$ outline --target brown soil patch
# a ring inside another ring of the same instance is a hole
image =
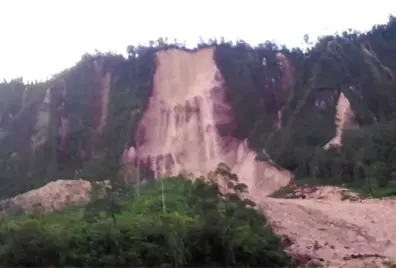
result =
[[[369,199],[354,201],[347,199],[341,200],[342,188],[325,186],[327,187],[318,187],[315,191],[306,194],[305,199],[287,199],[267,198],[261,202],[261,207],[268,218],[275,231],[287,239],[288,243],[287,250],[292,256],[305,256],[306,263],[313,261],[322,263],[323,267],[349,267],[353,268],[370,267],[383,267],[382,262],[389,259],[396,259],[396,204],[396,200],[390,198],[381,200]]]
[[[35,189],[6,200],[0,201],[0,212],[6,212],[21,209],[27,212],[38,211],[42,211],[46,212],[61,209],[69,206],[86,204],[90,200],[92,188],[91,183],[87,181],[79,179],[80,180],[59,180],[51,182],[38,189]]]

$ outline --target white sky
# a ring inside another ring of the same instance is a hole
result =
[[[103,51],[114,51],[125,53],[127,45],[165,37],[193,43],[201,36],[205,39],[215,36],[230,39],[240,38],[254,44],[260,41],[271,40],[290,46],[302,46],[303,34],[308,33],[312,40],[318,36],[351,28],[362,31],[370,29],[373,25],[386,22],[389,14],[396,14],[396,0],[361,1],[343,0],[322,1],[318,0],[285,0],[281,1],[269,0],[204,0],[197,1],[183,0],[64,0],[0,0],[0,78],[10,79],[22,75],[25,80],[44,79],[76,63],[85,52],[92,52],[96,49]]]

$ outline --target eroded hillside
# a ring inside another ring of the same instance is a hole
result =
[[[394,112],[396,62],[390,56],[396,51],[395,18],[390,18],[389,24],[376,26],[368,33],[345,32],[340,35],[323,37],[307,53],[295,48],[291,50],[268,43],[253,47],[244,42],[200,44],[197,49],[189,50],[177,44],[168,44],[161,39],[150,46],[128,47],[129,57],[111,54],[85,55],[78,64],[43,83],[25,84],[19,79],[1,84],[0,129],[1,197],[8,197],[43,185],[57,178],[84,178],[90,180],[105,180],[117,174],[126,180],[138,167],[140,176],[145,179],[181,172],[205,174],[220,162],[226,162],[251,188],[258,184],[266,185],[260,191],[268,192],[288,182],[291,171],[297,179],[311,178],[328,183],[363,184],[372,191],[393,183],[392,153],[385,150],[383,144],[392,143]],[[379,174],[373,182],[367,183],[373,172]],[[340,148],[333,148],[328,144],[345,145]]]
[[[305,53],[298,49],[291,50],[268,43],[253,48],[245,42],[200,44],[196,50],[188,50],[177,44],[167,44],[161,39],[150,47],[128,47],[128,58],[112,54],[85,55],[77,65],[55,76],[47,82],[25,85],[21,79],[2,84],[0,157],[1,171],[2,197],[12,196],[59,178],[80,178],[104,180],[117,174],[125,178],[131,174],[131,166],[139,167],[141,177],[152,178],[156,175],[174,174],[180,171],[197,174],[207,172],[220,161],[227,163],[250,184],[255,185],[255,173],[270,170],[265,163],[253,161],[256,156],[294,173],[297,178],[313,177],[325,180],[335,176],[334,170],[340,165],[344,166],[342,175],[338,174],[336,180],[344,182],[358,182],[363,169],[357,166],[359,153],[354,144],[364,142],[369,147],[373,147],[368,138],[381,122],[393,120],[395,89],[394,75],[396,66],[389,56],[395,51],[395,21],[392,17],[387,25],[376,26],[368,33],[345,32],[341,35],[322,37],[314,47]],[[348,144],[341,151],[329,148],[328,144],[342,144],[349,139]],[[374,163],[371,156],[362,160],[367,166]],[[315,170],[306,163],[316,162],[318,166]],[[280,179],[280,184],[286,183],[287,179]],[[345,129],[349,137],[342,137]]]
[[[128,153],[129,161],[132,165],[139,161],[139,166],[145,166],[154,172],[154,177],[175,175],[188,172],[196,176],[206,175],[209,171],[214,170],[219,163],[225,163],[235,171],[243,182],[247,184],[250,189],[260,191],[265,194],[288,184],[291,174],[285,170],[281,171],[264,162],[255,161],[255,152],[248,148],[246,140],[237,139],[229,134],[220,136],[218,130],[218,126],[231,125],[235,122],[232,108],[226,101],[226,93],[222,83],[223,79],[214,62],[214,46],[191,52],[173,49],[156,53],[158,61],[154,80],[154,89],[149,99],[147,109],[139,122],[135,138],[136,147],[131,147]]]

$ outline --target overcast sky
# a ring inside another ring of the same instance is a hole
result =
[[[303,34],[308,33],[311,38],[351,28],[363,31],[370,29],[373,25],[386,22],[389,14],[396,14],[396,0],[361,1],[335,0],[330,1],[310,0],[285,0],[281,1],[267,0],[203,0],[199,1],[185,0],[108,0],[0,0],[0,79],[4,78],[8,79],[22,75],[25,80],[44,79],[76,63],[85,52],[91,52],[97,49],[101,51],[114,51],[125,53],[127,45],[165,37],[172,39],[185,40],[190,44],[194,44],[200,35],[205,39],[215,36],[230,39],[240,38],[254,44],[269,39],[288,46],[302,46]]]

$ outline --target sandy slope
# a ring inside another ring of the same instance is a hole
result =
[[[42,211],[49,212],[47,211],[60,210],[68,206],[79,205],[85,204],[91,199],[92,186],[90,182],[85,180],[80,179],[78,180],[59,180],[53,181],[37,189],[35,189],[5,200],[0,200],[0,214],[4,212],[10,212],[21,209],[27,212]],[[107,187],[109,184],[108,180],[103,182],[99,182],[98,185],[102,187]]]
[[[284,235],[290,240],[287,249],[291,254],[300,258],[307,255],[315,259],[322,259],[323,267],[381,267],[382,262],[387,259],[396,260],[396,200],[389,199],[379,200],[368,199],[355,202],[347,200],[336,199],[334,193],[328,192],[330,196],[322,195],[318,198],[309,196],[305,199],[284,199],[266,198],[261,202],[261,206],[277,234]]]

